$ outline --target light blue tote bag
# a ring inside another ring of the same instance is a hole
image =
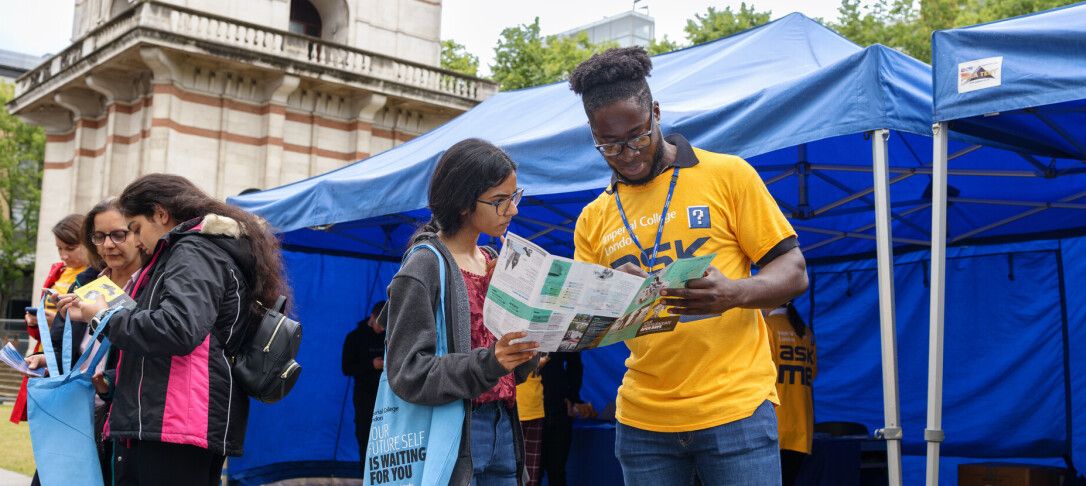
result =
[[[465,411],[463,402],[459,399],[444,405],[434,407],[415,404],[399,398],[389,387],[386,372],[381,373],[365,458],[363,484],[388,486],[447,486],[459,453]],[[448,353],[444,310],[445,306],[445,262],[440,253],[428,244],[414,247],[404,258],[404,262],[416,250],[424,246],[437,255],[440,269],[441,290],[438,311],[435,316],[437,341],[435,356],[442,356]]]
[[[93,347],[82,354],[74,366],[71,362],[73,339],[70,319],[66,318],[61,352],[64,368],[58,366],[44,310],[44,298],[38,309],[38,322],[41,330],[42,344],[50,376],[30,379],[27,384],[28,406],[28,419],[35,461],[42,486],[71,485],[103,486],[103,480],[95,441],[94,422],[94,389],[91,381],[96,365],[111,348],[108,339],[104,340],[87,367],[87,371],[79,371],[83,364],[87,361]],[[107,315],[92,336],[96,341],[109,320]]]

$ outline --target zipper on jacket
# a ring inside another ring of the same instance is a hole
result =
[[[277,333],[280,328],[282,323],[285,318],[285,315],[282,315],[276,325],[276,327],[263,350],[264,353],[270,352],[270,345],[274,340]]]
[[[288,367],[281,375],[281,379],[286,379],[291,370],[299,366],[296,362],[292,362]]]

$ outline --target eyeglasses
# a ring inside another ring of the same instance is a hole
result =
[[[130,230],[123,229],[119,229],[108,233],[109,239],[115,244],[121,244],[126,241],[127,236],[130,232]],[[99,232],[95,232],[90,235],[91,242],[96,246],[102,245],[106,242],[107,233]]]
[[[477,202],[494,206],[498,216],[505,216],[508,212],[510,208],[518,206],[523,196],[524,188],[518,188],[512,195],[507,198],[494,202],[479,200]]]
[[[655,124],[655,117],[650,113],[650,125],[649,130],[626,141],[622,142],[599,144],[593,133],[593,139],[596,143],[595,146],[600,153],[605,156],[617,156],[621,154],[625,146],[634,151],[643,149],[651,144],[651,137]]]

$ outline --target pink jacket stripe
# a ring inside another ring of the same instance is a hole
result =
[[[193,445],[207,449],[210,385],[209,360],[210,334],[193,352],[185,356],[172,357],[162,424],[161,441],[166,442]]]

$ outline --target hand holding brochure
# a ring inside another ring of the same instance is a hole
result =
[[[99,296],[104,297],[106,304],[111,310],[120,307],[131,309],[135,309],[137,303],[129,296],[108,277],[103,276],[77,289],[73,292],[84,301],[92,302],[97,300]]]
[[[578,351],[606,345],[647,334],[672,331],[680,316],[668,314],[658,292],[662,289],[681,287],[690,280],[701,277],[716,254],[678,260],[645,278],[634,276],[603,266],[551,255],[526,239],[509,232],[497,262],[483,308],[484,325],[497,337],[512,332],[527,331],[528,335],[522,341],[540,342],[539,351]]]
[[[44,376],[44,368],[33,369],[29,369],[28,365],[24,358],[9,341],[0,351],[0,361],[2,361],[21,373],[31,376],[38,377]]]

